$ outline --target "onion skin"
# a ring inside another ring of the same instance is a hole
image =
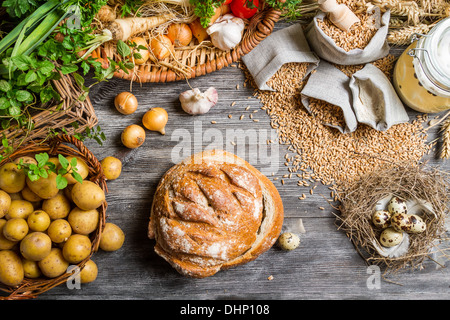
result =
[[[157,107],[151,109],[145,113],[142,120],[143,124],[148,130],[160,132],[163,136],[165,133],[165,126],[167,123],[168,119],[168,115],[165,109]]]
[[[128,148],[133,149],[140,147],[145,141],[145,131],[142,127],[138,125],[132,124],[124,129],[121,135],[121,140],[124,146]]]
[[[167,32],[167,36],[171,41],[175,48],[176,47],[180,47],[189,45],[193,37],[192,32],[190,28],[187,24],[183,23],[173,23],[168,27]]]
[[[119,112],[125,115],[128,115],[133,113],[137,110],[138,104],[137,98],[131,93],[129,92],[124,92],[120,93],[116,96],[114,101],[115,107]]]
[[[171,55],[174,51],[174,47],[170,39],[165,35],[159,35],[158,37],[152,38],[150,44],[150,48],[154,56],[159,60],[163,60]]]

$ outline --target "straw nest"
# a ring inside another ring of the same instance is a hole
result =
[[[449,174],[423,164],[419,166],[390,166],[373,172],[363,177],[349,186],[341,195],[341,201],[340,214],[337,221],[338,228],[346,233],[359,253],[365,260],[368,265],[377,265],[385,270],[385,275],[394,273],[403,269],[421,269],[425,260],[430,259],[435,262],[440,263],[432,256],[450,257],[449,248],[443,248],[442,245],[448,236],[446,232],[445,221],[448,209],[449,193]],[[421,233],[407,235],[410,244],[405,247],[406,252],[397,257],[386,255],[379,241],[382,230],[375,227],[372,223],[372,216],[377,205],[384,199],[388,199],[395,196],[422,204],[418,213],[426,224],[426,230]]]

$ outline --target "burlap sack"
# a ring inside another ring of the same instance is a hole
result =
[[[353,74],[350,78],[335,67],[323,60],[321,60],[318,67],[308,80],[301,92],[301,100],[306,109],[310,112],[309,103],[309,99],[314,98],[328,102],[342,109],[345,121],[345,126],[340,126],[324,123],[327,125],[338,129],[343,133],[348,133],[356,130],[358,123],[364,123],[379,131],[384,131],[388,129],[393,125],[401,123],[408,122],[409,118],[404,107],[390,81],[378,68],[371,64],[367,64],[363,69]]]
[[[295,24],[291,26],[280,30],[273,33],[265,39],[249,53],[242,57],[242,60],[251,74],[256,84],[260,90],[274,90],[267,85],[267,81],[281,68],[283,64],[295,62],[304,63],[309,63],[307,74],[313,70],[317,66],[319,59],[310,49],[307,41],[304,35],[301,24]]]
[[[320,12],[315,16],[310,24],[305,28],[305,35],[311,49],[313,51],[321,58],[330,62],[342,65],[352,65],[369,63],[386,56],[389,52],[389,46],[386,39],[390,18],[390,12],[388,9],[381,17],[380,21],[374,21],[381,26],[364,49],[354,49],[347,52],[336,44],[333,39],[324,33],[324,32],[318,24],[317,20],[323,20],[326,15],[324,12]],[[376,14],[374,18],[376,19]]]

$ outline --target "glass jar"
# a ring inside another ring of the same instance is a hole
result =
[[[427,35],[422,35],[418,34],[414,35],[412,43],[399,58],[394,69],[393,82],[397,92],[402,101],[411,108],[417,111],[428,113],[435,113],[450,109],[450,18],[446,18],[438,23],[431,29]]]

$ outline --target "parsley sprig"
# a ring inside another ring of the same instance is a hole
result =
[[[61,154],[58,154],[58,158],[60,167],[56,166],[56,164],[50,161],[49,162],[50,156],[46,153],[40,153],[35,155],[35,159],[37,163],[25,163],[22,158],[17,165],[19,170],[23,170],[31,181],[38,181],[41,177],[45,179],[49,177],[50,172],[57,174],[56,179],[56,185],[58,189],[63,189],[67,187],[68,183],[67,178],[64,176],[69,173],[76,181],[82,183],[83,179],[81,175],[77,171],[77,160],[74,156],[69,160]]]

